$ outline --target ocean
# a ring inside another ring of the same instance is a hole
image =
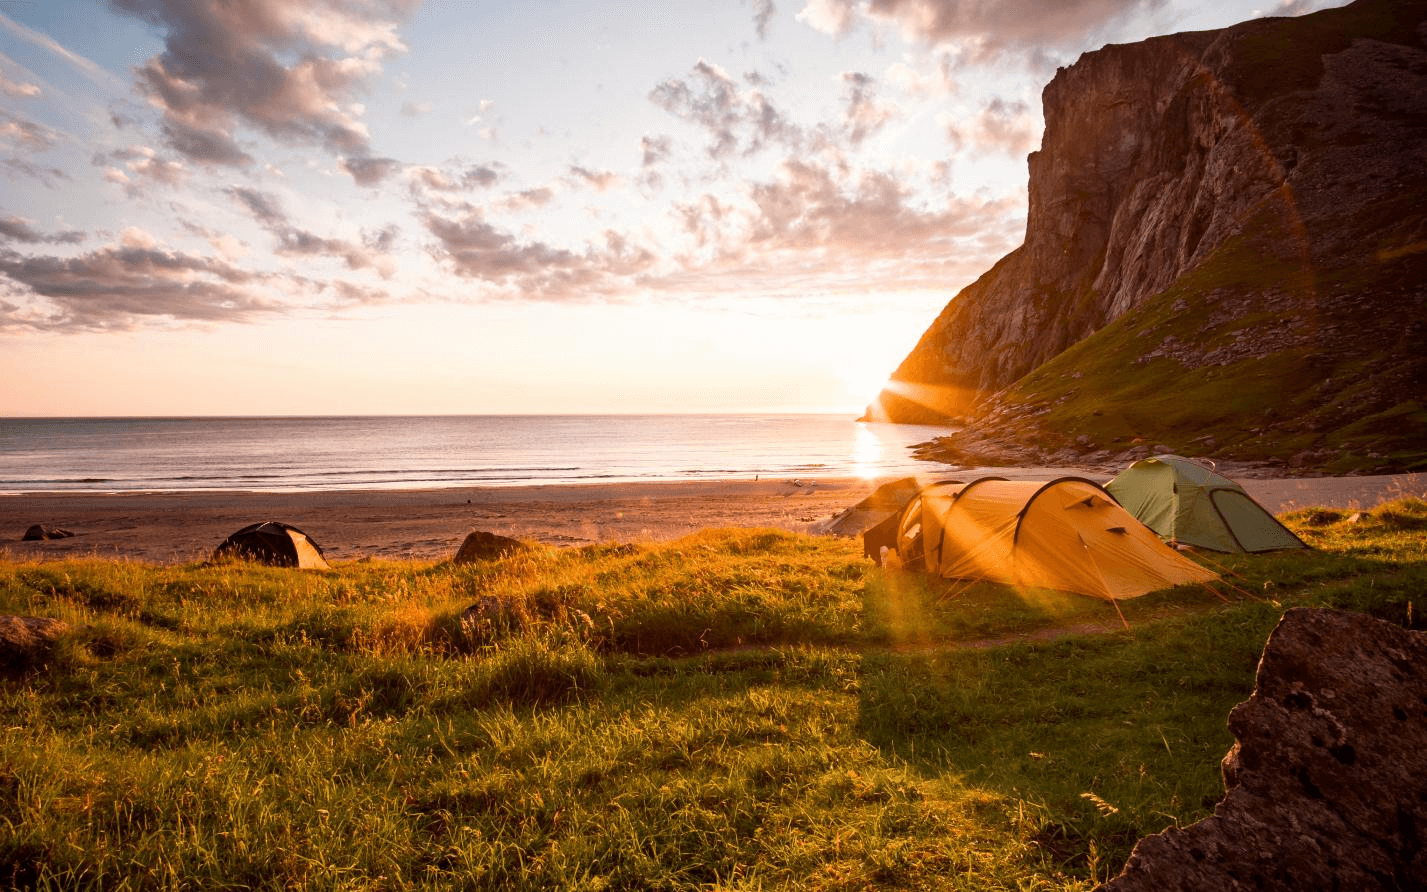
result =
[[[0,493],[215,490],[278,491],[415,488],[768,478],[880,477],[939,473],[949,466],[914,460],[909,447],[948,431],[933,427],[861,423],[844,414],[729,414],[725,415],[599,415],[106,418],[11,418],[0,420]]]

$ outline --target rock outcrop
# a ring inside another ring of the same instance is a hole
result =
[[[44,662],[52,652],[56,638],[70,628],[68,624],[54,618],[0,615],[0,670],[22,670],[31,668]]]
[[[474,531],[467,536],[453,558],[454,564],[466,564],[498,559],[529,547],[524,543],[515,539],[484,531]]]
[[[894,374],[867,417],[912,423],[960,423],[1003,428],[1012,413],[1021,440],[1073,447],[1078,436],[1118,449],[1139,437],[1190,452],[1187,433],[1212,433],[1226,458],[1310,450],[1342,431],[1365,454],[1375,450],[1391,464],[1396,427],[1420,445],[1427,423],[1421,400],[1427,367],[1421,347],[1427,326],[1427,1],[1360,0],[1348,6],[1297,18],[1263,18],[1218,31],[1180,34],[1101,48],[1060,71],[1043,91],[1045,127],[1041,148],[1029,157],[1029,210],[1024,244],[952,299]],[[1174,382],[1201,411],[1137,412],[1148,396],[1131,384]],[[1102,411],[1103,423],[1085,421],[1093,409]]]
[[[47,524],[32,524],[21,537],[21,541],[37,541],[69,538],[75,536],[72,531]]]
[[[1288,610],[1264,647],[1252,697],[1232,710],[1228,724],[1237,741],[1222,764],[1227,793],[1213,816],[1182,830],[1171,829],[1139,841],[1120,876],[1101,887],[1106,892],[1173,892],[1177,890],[1390,890],[1427,888],[1427,762],[1427,636],[1361,614],[1301,608]]]

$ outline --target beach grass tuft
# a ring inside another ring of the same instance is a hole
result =
[[[478,565],[362,561],[311,573],[235,563],[168,566],[105,560],[0,563],[0,613],[58,617],[72,625],[44,666],[0,677],[0,881],[9,888],[674,889],[1086,889],[1118,872],[1137,838],[1206,817],[1223,791],[1217,765],[1232,743],[1224,722],[1230,708],[1248,696],[1263,643],[1287,606],[1334,606],[1421,628],[1427,579],[1427,503],[1408,498],[1359,514],[1307,508],[1285,517],[1314,551],[1252,556],[1196,555],[1223,572],[1222,582],[1155,593],[1119,606],[1069,594],[960,583],[880,570],[861,558],[858,543],[768,530],[709,530],[671,543],[531,549]]]

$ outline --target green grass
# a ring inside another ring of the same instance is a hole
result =
[[[1248,696],[1262,643],[1287,605],[1338,605],[1420,628],[1427,574],[1427,504],[1410,499],[1382,507],[1356,524],[1343,512],[1309,508],[1288,522],[1318,549],[1310,554],[1214,557],[1230,574],[1214,589],[1176,589],[1124,603],[1128,632],[1111,605],[1073,595],[946,582],[880,571],[859,557],[857,543],[767,531],[710,531],[665,545],[533,550],[478,566],[358,562],[324,572],[279,571],[238,564],[167,567],[118,562],[0,563],[0,613],[55,616],[74,624],[47,665],[0,678],[0,886],[20,888],[625,889],[1086,889],[1117,871],[1138,837],[1205,817],[1222,791],[1217,765],[1232,742],[1224,727],[1228,709]],[[477,600],[500,608],[481,623],[462,625],[461,610]]]

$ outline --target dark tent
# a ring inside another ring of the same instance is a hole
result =
[[[250,525],[235,532],[216,548],[214,559],[227,557],[253,561],[273,566],[324,569],[329,567],[319,545],[299,529],[283,522],[269,521]]]
[[[881,545],[895,546],[897,520],[903,509],[922,489],[922,485],[914,476],[894,480],[881,485],[865,498],[842,512],[822,526],[821,533],[847,537],[862,535],[864,540],[864,554],[878,561]]]

